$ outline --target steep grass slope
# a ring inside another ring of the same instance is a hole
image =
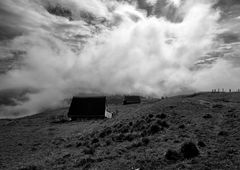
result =
[[[161,100],[149,100],[145,99],[143,103],[139,105],[121,105],[121,97],[113,97],[109,98],[109,109],[117,113],[113,119],[97,120],[79,120],[75,122],[70,122],[66,121],[64,116],[67,112],[67,108],[50,111],[29,117],[13,120],[1,120],[0,125],[0,165],[1,169],[100,169],[208,169],[239,169],[240,151],[240,134],[239,130],[240,124],[240,109],[239,105],[240,101],[240,93],[201,93],[185,96],[173,97]]]

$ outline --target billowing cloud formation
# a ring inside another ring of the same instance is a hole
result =
[[[86,1],[80,1],[72,0],[67,3],[63,0],[59,1],[52,0],[39,2],[27,0],[19,2],[7,1],[1,2],[4,7],[5,13],[11,13],[12,18],[6,19],[5,27],[11,27],[15,24],[18,30],[22,30],[21,34],[9,41],[11,50],[22,51],[19,66],[0,76],[0,90],[13,89],[30,89],[23,100],[15,100],[16,106],[2,106],[2,117],[21,116],[37,113],[44,109],[59,106],[63,100],[79,93],[100,94],[110,95],[115,94],[137,94],[145,96],[156,96],[181,94],[201,90],[207,90],[221,86],[227,88],[236,88],[240,81],[237,77],[238,67],[233,67],[231,63],[225,59],[219,60],[211,65],[196,66],[198,61],[211,53],[218,43],[216,36],[219,32],[219,26],[218,22],[220,15],[218,10],[212,8],[213,4],[208,1],[196,1],[192,0],[182,1],[174,1],[174,14],[182,19],[177,22],[170,21],[166,15],[161,17],[151,16],[147,17],[146,13],[129,4],[112,1],[100,1],[96,0]],[[47,12],[46,7],[48,3],[52,5],[59,5],[71,11],[75,16],[72,22],[62,17],[53,15]],[[81,12],[86,12],[94,16],[90,22],[78,17]],[[223,82],[222,74],[233,82]],[[20,13],[11,11],[22,10],[27,11]]]
[[[69,1],[63,0],[44,0],[39,1],[46,7],[50,5],[52,6],[56,6],[59,5],[64,8],[67,9],[71,10],[72,14],[73,12],[73,17],[77,17],[80,16],[80,12],[83,11],[91,13],[99,17],[106,17],[108,14],[108,10],[106,4],[105,4],[98,0],[87,0],[89,1],[81,0],[67,0]]]

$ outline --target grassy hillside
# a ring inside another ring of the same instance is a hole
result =
[[[121,97],[109,97],[109,109],[117,114],[113,119],[95,120],[80,120],[73,122],[66,121],[65,116],[69,108],[62,108],[32,116],[14,120],[0,120],[0,169],[20,169],[24,170],[41,169],[139,169],[240,169],[240,134],[239,130],[240,124],[240,93],[201,93],[185,96],[181,96],[173,97],[162,100],[145,100],[141,105],[121,105]]]

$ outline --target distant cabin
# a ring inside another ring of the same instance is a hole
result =
[[[141,103],[141,101],[140,96],[124,96],[123,103],[123,105],[130,104],[137,104]]]
[[[74,120],[78,118],[103,118],[105,117],[106,101],[106,97],[73,97],[72,100],[69,110],[68,115],[72,120]]]

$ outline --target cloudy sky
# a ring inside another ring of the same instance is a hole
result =
[[[0,117],[22,116],[37,113],[45,109],[61,105],[63,100],[77,94],[102,94],[106,95],[123,94],[136,94],[146,96],[158,97],[182,94],[198,91],[208,91],[215,88],[238,89],[240,82],[239,38],[240,4],[237,0],[222,1],[208,0],[125,0],[119,1],[108,0],[1,0],[0,5],[0,91],[13,90],[24,91],[23,97],[11,97],[15,105],[9,106],[1,105]]]

